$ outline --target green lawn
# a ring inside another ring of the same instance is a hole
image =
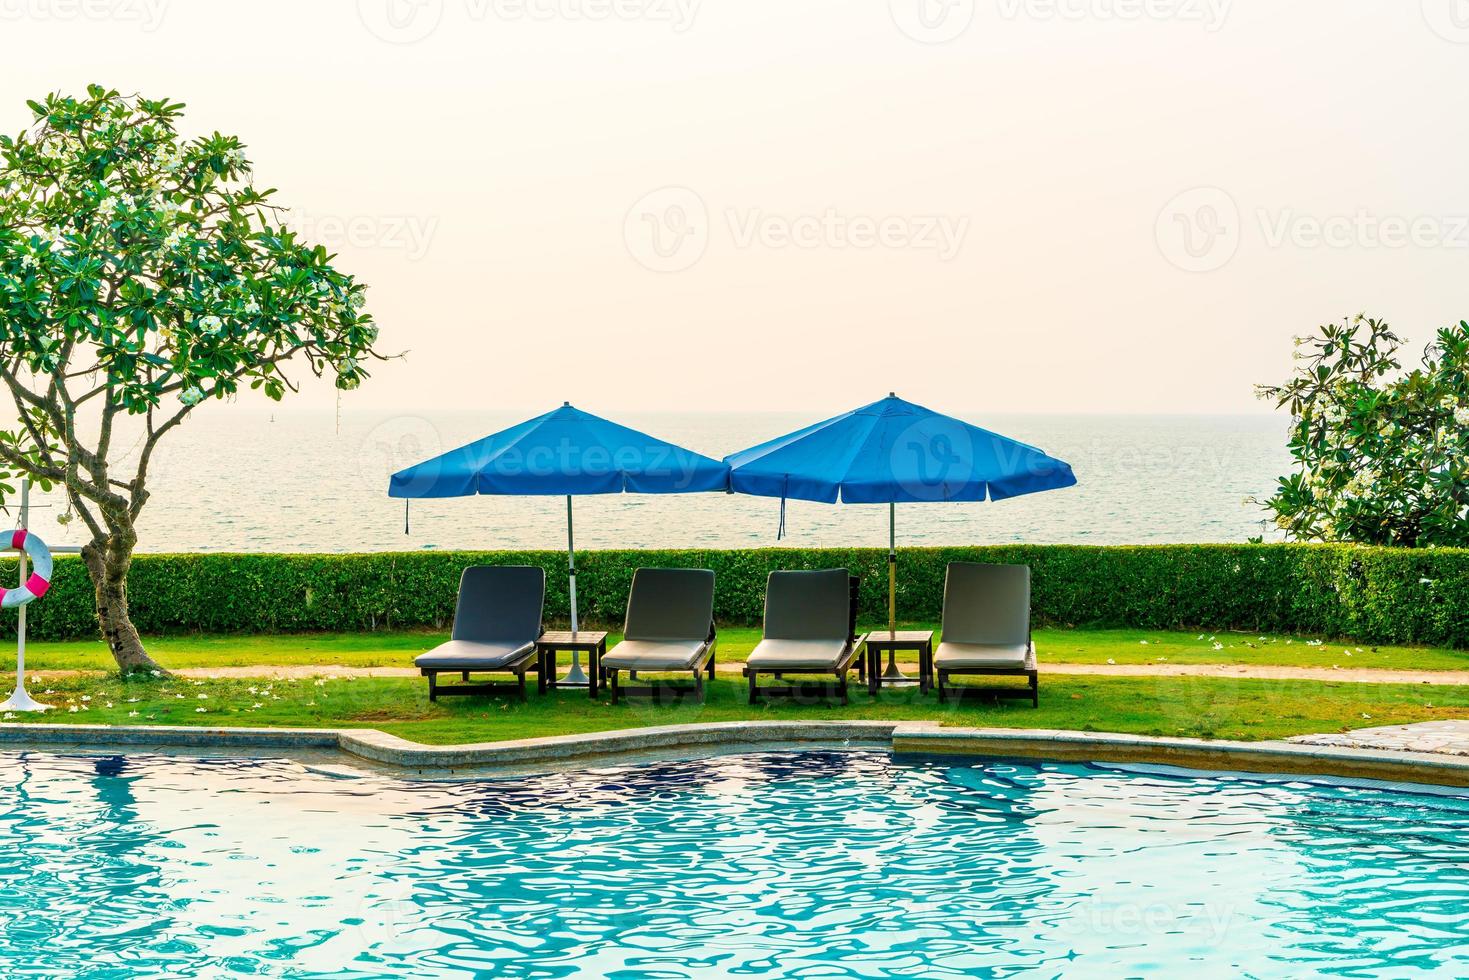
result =
[[[39,717],[6,717],[7,721],[379,728],[413,740],[440,744],[595,731],[684,722],[768,718],[928,719],[954,725],[1055,728],[1170,735],[1258,739],[1469,715],[1469,687],[1232,679],[1042,675],[1042,707],[972,700],[945,707],[911,689],[886,690],[875,702],[859,692],[847,708],[781,703],[746,706],[741,683],[731,679],[712,683],[707,705],[591,702],[584,693],[562,692],[520,703],[504,699],[449,698],[430,704],[423,680],[403,678],[273,681],[172,679],[123,682],[107,671],[113,663],[101,643],[33,643],[27,661],[33,671],[83,670],[83,675],[39,677],[32,692],[62,709]],[[1445,670],[1469,668],[1469,653],[1436,649],[1369,646],[1296,637],[1119,630],[1040,630],[1035,637],[1044,663],[1234,663]],[[157,638],[148,643],[153,655],[168,668],[238,666],[410,666],[414,655],[442,640],[442,633],[382,632],[371,634]],[[728,629],[720,636],[720,661],[741,661],[760,637],[754,629]]]
[[[1469,670],[1469,651],[1370,645],[1295,636],[1129,630],[1047,630],[1037,631],[1035,638],[1043,663],[1122,664],[1167,663],[1198,664],[1231,663],[1325,667],[1433,670]],[[444,634],[424,632],[377,632],[358,634],[255,636],[192,636],[149,639],[148,646],[157,661],[171,668],[266,665],[410,666],[413,656],[446,638]],[[110,669],[113,663],[102,642],[31,643],[27,663],[33,669]],[[757,629],[724,629],[720,636],[720,661],[741,661],[759,639]]]
[[[747,719],[930,719],[949,725],[1052,728],[1244,739],[1258,739],[1469,715],[1469,688],[1261,680],[1055,676],[1043,680],[1041,707],[967,699],[963,704],[939,705],[935,697],[921,698],[915,689],[890,689],[874,700],[858,692],[846,708],[776,702],[748,707],[741,682],[723,679],[712,684],[706,705],[592,701],[582,692],[563,691],[521,702],[502,698],[448,698],[430,704],[423,681],[405,678],[273,681],[211,680],[122,681],[111,675],[92,674],[50,679],[34,686],[33,694],[60,709],[41,716],[6,717],[5,721],[228,726],[373,727],[426,743],[471,742],[677,723]]]

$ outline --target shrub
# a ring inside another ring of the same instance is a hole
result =
[[[1034,571],[1033,621],[1039,626],[1238,629],[1350,636],[1366,642],[1412,642],[1469,647],[1469,551],[1456,549],[1409,550],[1341,545],[1269,544],[1096,547],[1015,545],[902,550],[899,557],[898,612],[907,621],[936,622],[940,616],[945,565],[952,560],[1027,563]],[[451,622],[460,571],[469,563],[535,564],[547,569],[547,623],[564,624],[569,612],[562,552],[424,552],[351,555],[205,554],[138,556],[130,584],[134,619],[144,634],[366,631],[388,628],[444,628]],[[862,579],[862,620],[871,627],[886,621],[886,555],[877,549],[765,550],[591,551],[578,554],[581,617],[586,624],[620,625],[632,573],[637,566],[708,567],[718,572],[716,616],[723,625],[756,625],[761,619],[766,575],[774,568],[848,567]],[[30,634],[39,640],[95,637],[92,589],[85,569],[76,559],[59,559],[51,592],[30,607]],[[0,624],[13,636],[15,617],[7,612]],[[14,580],[13,561],[0,574]]]

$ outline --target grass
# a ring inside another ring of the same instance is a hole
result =
[[[1469,652],[1421,647],[1379,646],[1298,636],[1134,630],[1045,630],[1037,631],[1035,638],[1043,663],[1115,664],[1249,664],[1254,665],[1429,670],[1469,670]],[[186,636],[149,639],[148,648],[158,661],[171,668],[242,666],[409,666],[416,655],[446,638],[446,634],[429,632],[376,632],[372,633],[263,636]],[[32,643],[28,649],[28,667],[38,670],[108,670],[114,663],[102,642]],[[730,628],[720,631],[720,661],[741,661],[759,639],[759,630]],[[916,624],[911,628],[937,628]]]
[[[436,744],[496,740],[700,721],[843,718],[935,721],[951,725],[1073,729],[1250,740],[1469,716],[1469,687],[1181,677],[1043,676],[1041,707],[973,700],[945,707],[911,689],[889,689],[874,700],[859,692],[847,708],[779,702],[752,707],[745,704],[743,684],[732,679],[714,682],[706,705],[592,702],[582,693],[564,691],[520,703],[503,699],[451,698],[430,704],[424,682],[416,678],[303,679],[270,681],[229,679],[121,681],[111,670],[113,662],[101,642],[32,643],[27,666],[43,674],[31,686],[41,699],[62,709],[42,716],[7,717],[5,721],[180,725],[379,728],[412,740]],[[1044,663],[1115,664],[1237,664],[1428,670],[1469,670],[1469,653],[1451,650],[1370,645],[1258,634],[1115,630],[1040,630],[1035,636]],[[150,653],[169,668],[247,666],[409,666],[413,656],[445,638],[429,631],[331,635],[167,637],[149,641]],[[720,662],[741,661],[759,639],[757,629],[726,629],[720,636]]]
[[[449,698],[431,704],[422,681],[406,678],[375,678],[259,681],[211,680],[122,681],[114,675],[89,674],[44,680],[32,692],[59,709],[42,716],[5,717],[5,721],[218,726],[375,727],[415,741],[438,744],[495,740],[640,727],[648,725],[752,719],[833,719],[933,720],[947,725],[1070,729],[1252,740],[1463,716],[1469,711],[1469,687],[1199,678],[1120,678],[1057,675],[1043,680],[1041,707],[970,699],[961,704],[939,705],[935,697],[921,698],[915,689],[890,689],[874,699],[857,692],[847,708],[779,702],[748,706],[741,683],[732,679],[713,682],[705,705],[591,701],[584,692],[562,691],[520,702],[502,698]]]

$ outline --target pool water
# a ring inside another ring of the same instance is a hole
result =
[[[0,975],[34,977],[778,977],[1469,976],[1469,800],[1448,792],[1075,765],[900,763],[875,750],[732,755],[513,778],[435,781],[320,773],[291,762],[0,753]]]

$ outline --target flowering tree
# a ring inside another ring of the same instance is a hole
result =
[[[16,426],[0,435],[0,503],[18,476],[60,487],[90,535],[81,553],[94,585],[99,626],[122,672],[156,669],[129,618],[126,583],[137,538],[135,525],[149,497],[148,476],[160,441],[207,401],[230,398],[245,384],[276,400],[297,389],[286,368],[295,362],[349,390],[366,377],[362,362],[374,356],[377,329],[363,309],[364,286],[334,268],[324,248],[304,244],[284,226],[269,192],[255,189],[241,142],[219,134],[184,140],[175,129],[183,105],[126,96],[93,85],[83,100],[57,95],[30,104],[35,124],[17,137],[0,137],[0,378],[18,410]]]
[[[1259,387],[1260,395],[1291,411],[1293,422],[1290,444],[1297,471],[1281,479],[1275,494],[1266,504],[1280,526],[1294,539],[1356,542],[1414,547],[1469,545],[1469,322],[1442,329],[1426,348],[1421,367],[1404,373],[1397,356],[1402,342],[1382,320],[1359,317],[1320,328],[1318,335],[1297,339],[1297,372],[1285,385]]]

